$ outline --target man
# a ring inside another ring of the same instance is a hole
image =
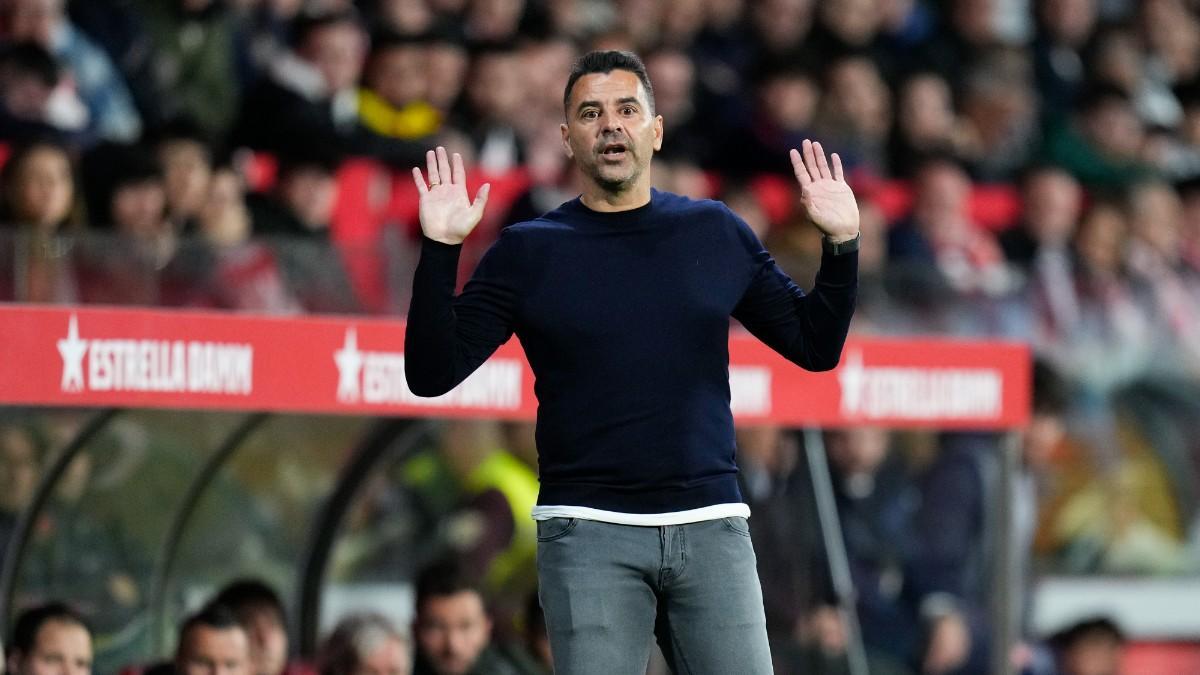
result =
[[[720,203],[692,200],[651,189],[650,161],[663,142],[663,117],[655,115],[652,88],[641,61],[629,52],[589,52],[574,67],[563,95],[567,121],[560,126],[564,150],[581,171],[583,194],[541,218],[508,227],[482,260],[460,297],[453,296],[460,245],[482,217],[489,189],[485,184],[472,204],[467,197],[462,159],[440,148],[427,154],[429,185],[415,168],[424,241],[415,279],[406,335],[406,375],[413,393],[433,397],[453,388],[516,332],[534,371],[540,405],[537,435],[541,484],[537,508],[540,589],[556,671],[572,675],[642,673],[649,656],[652,631],[680,673],[771,673],[761,593],[745,518],[750,514],[738,491],[728,381],[728,320],[731,315],[780,353],[807,369],[829,370],[838,364],[856,296],[858,210],[835,153],[830,167],[819,144],[806,142],[791,157],[807,214],[826,235],[826,251],[814,290],[809,297],[778,269],[746,224]]]
[[[246,633],[249,643],[250,666],[254,675],[293,675],[309,672],[300,664],[288,664],[288,635],[285,610],[281,600],[275,591],[265,583],[255,579],[241,579],[228,584],[214,597],[213,604],[228,606]]]
[[[418,675],[516,675],[516,670],[491,647],[492,620],[487,613],[482,593],[459,565],[451,563],[438,563],[424,570],[417,580],[416,615],[414,627],[418,651],[414,673]]]
[[[374,613],[352,615],[341,620],[322,646],[318,660],[318,671],[320,675],[409,675],[411,659],[408,639],[384,616]]]
[[[8,646],[7,672],[13,675],[89,675],[92,669],[93,651],[90,631],[80,615],[62,603],[50,603],[24,611],[17,619]]]
[[[213,604],[203,609],[189,618],[182,626],[174,664],[175,675],[251,675],[250,638],[232,610],[223,605]]]

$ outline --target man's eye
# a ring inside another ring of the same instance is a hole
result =
[[[622,109],[623,114],[628,115],[632,115],[636,113],[636,109],[630,106],[628,106]]]
[[[597,111],[591,110],[593,111],[588,111],[583,114],[583,118],[589,120],[594,119],[598,117]]]

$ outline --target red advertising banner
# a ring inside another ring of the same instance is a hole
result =
[[[458,416],[532,419],[536,413],[532,376],[517,339],[512,340],[451,393],[433,399],[417,397],[409,391],[404,377],[403,321],[337,317],[278,318],[214,313],[0,305],[0,405],[244,410],[406,416]],[[795,425],[836,426],[871,424],[901,427],[996,429],[1020,427],[1027,421],[1030,402],[1030,352],[1019,343],[854,338],[847,344],[840,367],[828,373],[809,373],[789,363],[747,334],[735,330],[730,337],[731,406],[738,419]]]

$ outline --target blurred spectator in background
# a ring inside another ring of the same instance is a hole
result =
[[[1052,125],[1045,139],[1045,159],[1066,169],[1087,187],[1101,190],[1125,187],[1145,175],[1147,170],[1142,161],[1142,154],[1145,130],[1132,105],[1128,94],[1117,86],[1109,84],[1096,84],[1081,94],[1077,104],[1076,113],[1072,122]]]
[[[443,119],[453,110],[465,85],[466,77],[470,64],[469,54],[463,44],[451,36],[439,32],[431,37],[427,50],[426,96],[429,103],[442,114]]]
[[[152,69],[155,85],[159,91],[168,93],[161,97],[157,119],[166,120],[182,116],[192,119],[208,134],[215,136],[225,133],[232,125],[238,104],[237,54],[236,27],[231,12],[219,0],[137,0],[136,10],[144,32],[150,39],[155,56]]]
[[[1195,339],[1200,333],[1200,269],[1192,268],[1182,256],[1183,218],[1183,205],[1178,195],[1166,182],[1154,181],[1139,184],[1133,188],[1129,200],[1131,235],[1128,252],[1128,264],[1134,279],[1143,283],[1150,289],[1156,304],[1156,315],[1163,327],[1165,336],[1174,341],[1170,346],[1177,350],[1194,372],[1200,372],[1200,342]]]
[[[1050,638],[1050,643],[1055,655],[1056,666],[1055,675],[1118,675],[1121,671],[1121,659],[1125,638],[1119,627],[1108,617],[1097,617],[1080,621],[1060,631]]]
[[[480,46],[472,55],[472,63],[465,90],[466,108],[453,124],[468,134],[471,142],[471,152],[482,171],[492,174],[501,174],[517,167],[526,159],[523,140],[519,134],[528,94],[525,85],[520,54],[512,44],[497,43]]]
[[[337,156],[314,149],[296,149],[280,156],[276,181],[269,194],[251,194],[246,201],[254,234],[272,240],[285,286],[307,312],[355,312],[361,307],[350,282],[339,248],[332,242],[332,225],[338,192],[336,175],[340,161]]]
[[[163,171],[168,217],[175,231],[181,233],[192,233],[196,230],[201,212],[207,201],[213,174],[214,152],[204,131],[193,122],[184,117],[168,123],[154,132],[152,136],[152,143]]]
[[[351,615],[341,620],[322,644],[317,659],[319,675],[407,675],[411,673],[411,652],[408,638],[384,616],[372,613]]]
[[[1010,180],[1025,166],[1038,144],[1040,130],[1032,65],[1024,51],[1017,49],[994,49],[978,57],[975,64],[964,71],[962,107],[964,121],[968,130],[969,154],[975,178],[984,182]]]
[[[891,136],[888,161],[891,175],[909,179],[925,155],[931,151],[957,154],[969,152],[971,140],[968,128],[956,112],[950,86],[941,75],[933,71],[920,71],[909,76],[902,84],[897,95],[895,128]]]
[[[11,41],[33,41],[48,50],[66,66],[69,80],[86,106],[86,121],[84,127],[90,137],[99,140],[132,141],[141,133],[141,120],[124,81],[107,54],[72,24],[65,13],[64,0],[8,0],[0,9],[0,36]]]
[[[865,427],[826,433],[826,445],[841,528],[856,593],[856,609],[867,654],[873,663],[872,672],[903,672],[909,668],[918,673],[950,673],[950,668],[926,668],[923,642],[926,631],[933,623],[919,613],[921,598],[913,582],[915,557],[915,512],[921,503],[899,455],[892,452],[890,435],[882,429]],[[816,645],[825,656],[844,653],[846,636],[840,631],[841,619],[829,573],[823,545],[812,561],[819,580],[817,600],[823,604],[810,611],[801,629],[805,639]]]
[[[1043,0],[1033,3],[1037,32],[1033,47],[1034,66],[1043,119],[1064,118],[1074,107],[1075,98],[1084,85],[1086,76],[1085,61],[1086,48],[1097,20],[1097,0]]]
[[[177,649],[173,663],[146,671],[145,675],[249,675],[253,673],[250,657],[250,639],[231,608],[217,604],[210,604],[186,619],[180,629]]]
[[[665,49],[649,54],[645,61],[647,72],[654,86],[655,112],[664,118],[664,137],[663,148],[657,155],[660,160],[672,161],[681,159],[700,166],[709,166],[712,159],[712,138],[701,128],[694,103],[695,67],[684,51]]]
[[[381,136],[410,140],[424,139],[436,133],[442,124],[441,113],[428,102],[428,50],[425,40],[397,35],[381,35],[373,41],[364,76],[363,87],[359,92],[358,109],[362,124],[371,131]]]
[[[758,72],[754,84],[753,108],[746,118],[740,120],[736,128],[718,137],[718,149],[709,158],[727,175],[736,179],[744,179],[760,173],[791,175],[791,166],[788,157],[789,149],[812,133],[820,103],[820,87],[811,73],[792,63],[780,62],[763,66]],[[849,157],[841,155],[844,166],[848,166]],[[664,137],[664,147],[671,142],[668,137]]]
[[[831,146],[837,148],[847,171],[864,171],[877,176],[887,174],[887,145],[892,123],[891,95],[874,62],[863,56],[845,56],[831,63],[824,72],[825,88],[821,98],[821,105],[817,134]]]
[[[63,603],[53,602],[25,610],[17,615],[7,646],[6,672],[10,675],[88,675],[92,672],[93,649],[91,633],[82,616]]]
[[[231,583],[222,588],[212,600],[212,604],[227,606],[231,610],[246,633],[249,643],[250,675],[311,675],[312,669],[300,662],[289,663],[289,651],[288,634],[285,610],[279,597],[273,589],[263,582],[255,579],[242,579]]]
[[[86,109],[69,86],[63,86],[62,73],[54,56],[37,42],[17,42],[0,47],[0,139],[28,142],[40,138],[55,137],[67,140],[78,139],[86,121]]]
[[[9,230],[0,240],[0,299],[30,302],[76,302],[79,298],[79,288],[72,264],[70,241],[61,237],[80,233],[83,213],[72,160],[67,148],[59,142],[43,139],[16,146],[0,173],[0,223]]]
[[[425,569],[417,579],[414,632],[417,646],[417,657],[413,675],[518,675],[514,666],[505,661],[491,644],[492,620],[488,615],[483,594],[462,567],[453,562],[442,562]]]
[[[5,554],[21,513],[30,502],[36,489],[39,470],[39,451],[33,436],[25,427],[15,424],[0,425],[0,560],[4,560]]]
[[[946,155],[936,155],[925,160],[916,173],[912,211],[908,219],[893,226],[888,235],[888,259],[926,276],[922,281],[936,294],[940,286],[961,293],[996,296],[1012,289],[1015,280],[1006,266],[1002,251],[991,233],[983,230],[970,220],[968,202],[971,186],[968,175],[960,163]]]
[[[276,59],[269,72],[245,97],[233,135],[233,142],[272,153],[283,154],[293,149],[297,139],[303,139],[307,146],[321,152],[335,154],[346,152],[371,156],[409,167],[421,158],[419,149],[396,139],[380,136],[364,128],[359,121],[358,86],[368,49],[368,37],[356,13],[348,9],[299,17],[294,26],[293,51]]]
[[[276,314],[291,314],[301,311],[301,305],[285,285],[278,261],[272,249],[262,242],[251,239],[251,217],[245,202],[241,178],[232,168],[225,166],[217,169],[212,175],[206,200],[199,214],[198,239],[188,241],[164,274],[164,299],[168,304],[238,311],[255,311]]]

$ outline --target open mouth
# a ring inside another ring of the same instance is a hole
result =
[[[601,147],[601,156],[606,159],[611,160],[619,160],[625,158],[627,151],[627,146],[622,143],[608,143]]]

